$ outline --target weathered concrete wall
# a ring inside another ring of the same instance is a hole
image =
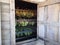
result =
[[[11,27],[11,45],[16,45],[16,42],[15,39],[16,41],[15,36],[15,0],[10,0],[10,21],[11,25],[10,23]]]
[[[49,0],[49,1],[42,3],[41,2],[38,6],[38,13],[37,11],[38,15],[38,19],[39,23],[37,23],[41,25],[38,25],[39,29],[38,32],[39,30],[39,35],[38,33],[39,37],[40,37],[48,39],[52,41],[60,42],[60,2],[59,4],[60,0]],[[44,33],[43,34],[43,32],[44,32]]]
[[[2,3],[2,12],[0,13],[2,13],[1,17],[2,15],[1,19],[2,17],[1,21],[2,19],[1,24],[2,30],[1,28],[2,34],[2,45],[8,45],[6,44],[10,45],[11,41],[10,38],[11,40],[11,31],[10,26],[11,28],[10,21],[10,4],[8,3]]]
[[[39,3],[39,7],[46,6],[46,5],[50,5],[60,3],[60,0],[46,0],[45,2]]]
[[[38,6],[38,13],[37,11],[38,17],[38,31],[39,31],[38,35],[43,38],[47,38],[52,40],[60,42],[60,3],[59,5],[60,0],[49,0],[49,1],[42,3],[41,2]],[[2,34],[2,45],[15,45],[15,1],[13,0],[0,0],[0,4],[1,2],[0,7],[0,19],[1,17],[0,22],[1,23],[0,25],[1,29],[0,27],[0,41],[1,39],[1,34]],[[0,44],[1,45],[1,41]],[[55,4],[56,3],[58,4]],[[52,6],[52,4],[53,4],[53,5]],[[43,6],[43,7],[42,8],[42,6]],[[40,25],[39,26],[39,24],[40,24]],[[1,28],[1,26],[2,26],[2,27]],[[46,33],[45,34],[45,32],[46,32]],[[42,34],[42,35],[41,36],[41,34]],[[2,32],[2,33],[1,33],[1,32]]]
[[[0,0],[1,4],[1,22],[0,20],[1,24],[1,30],[2,34],[1,32],[2,38],[2,45],[15,45],[15,8],[14,3],[15,5],[14,0]]]
[[[1,2],[0,4],[0,45],[1,45]]]

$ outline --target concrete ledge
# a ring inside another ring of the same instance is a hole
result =
[[[50,43],[50,45],[52,44],[55,45],[60,45],[60,43],[52,40],[51,39],[43,38],[39,37],[39,39],[44,41]]]
[[[38,40],[35,38],[32,39],[19,42],[16,43],[16,45],[27,43],[32,42]]]
[[[60,3],[60,0],[48,0],[42,3],[40,3],[38,4],[40,8],[41,7],[51,5]]]

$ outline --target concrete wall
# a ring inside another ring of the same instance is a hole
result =
[[[38,33],[39,31],[38,35],[39,37],[46,38],[50,40],[54,40],[55,41],[60,42],[60,4],[57,2],[60,2],[60,0],[48,0],[47,2],[41,3],[38,5],[38,13],[37,11],[38,15]],[[0,22],[1,24],[0,25],[1,29],[0,27],[0,41],[1,39],[1,35],[2,35],[2,40],[0,43],[0,45],[1,45],[1,43],[2,41],[2,45],[15,45],[15,3],[14,2],[16,1],[12,0],[0,0],[0,19],[1,17]],[[57,3],[57,4],[56,5],[56,3]],[[52,6],[52,4],[53,4],[53,5]],[[39,26],[39,24],[40,24],[40,25]],[[1,32],[2,32],[3,33],[1,33]]]
[[[1,2],[0,4],[0,45],[1,45]]]
[[[15,45],[15,8],[14,3],[15,5],[14,0],[0,0],[1,6],[1,11],[0,11],[1,13],[0,17],[1,15],[1,22],[0,20],[1,24],[1,32],[0,30],[2,37],[2,42],[1,40],[2,44],[3,45]],[[1,37],[1,36],[0,35],[0,37]],[[0,42],[0,44],[1,44],[1,43]]]
[[[39,22],[37,23],[41,25],[38,25],[39,29],[38,32],[39,30],[38,36],[39,34],[39,37],[45,38],[52,41],[60,42],[60,2],[59,4],[58,0],[55,0],[55,2],[52,0],[51,2],[47,3],[48,2],[41,3],[41,6],[39,3],[38,8],[38,20]]]
[[[46,5],[50,5],[60,3],[60,0],[46,0],[45,2],[39,3],[39,7],[46,6]]]

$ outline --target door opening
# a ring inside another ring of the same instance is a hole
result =
[[[16,0],[15,1],[15,22],[16,22],[15,26],[16,32],[15,30],[16,34],[16,42],[18,42],[30,39],[35,38],[37,38],[37,4],[30,3],[22,1]]]

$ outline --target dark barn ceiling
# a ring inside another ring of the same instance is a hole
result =
[[[30,9],[34,10],[37,9],[37,4],[27,2],[19,0],[15,0],[15,8],[19,7],[21,9]]]

